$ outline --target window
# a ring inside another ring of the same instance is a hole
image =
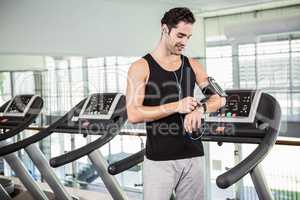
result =
[[[206,50],[206,54],[207,60],[206,58],[207,71],[208,75],[214,77],[215,80],[224,88],[232,88],[233,84],[232,67],[232,50],[231,46],[221,46],[217,47],[208,47]]]
[[[58,92],[58,111],[63,113],[71,109],[71,85],[70,80],[69,65],[69,61],[66,59],[62,59],[64,60],[55,60],[56,64],[56,81],[57,79],[56,85]]]
[[[295,87],[299,87],[300,85],[300,39],[296,40],[292,40],[291,42],[291,46],[292,54],[291,52],[292,68],[292,85]],[[299,90],[300,89],[296,90],[299,91]]]
[[[35,92],[35,85],[33,72],[12,72],[13,78],[13,83],[14,95],[23,94],[34,94]]]
[[[283,116],[290,119],[294,118],[298,118],[300,111],[299,87],[300,83],[300,40],[287,40],[266,42],[254,44],[247,44],[239,45],[239,62],[240,88],[258,88],[273,95],[280,103],[283,112]]]
[[[131,64],[132,63],[139,59],[139,57],[117,57],[117,76],[119,87],[119,92],[126,94],[127,77],[128,71]]]
[[[9,100],[11,97],[11,88],[10,77],[10,73],[8,72],[1,72],[0,75],[0,103],[1,105],[5,102]]]
[[[83,71],[83,58],[81,57],[73,57],[71,58],[70,59],[70,76],[71,89],[70,93],[71,97],[71,104],[72,108],[74,106],[82,100],[84,96],[84,90]]]
[[[258,87],[268,89],[284,88],[288,88],[290,83],[289,70],[289,41],[282,41],[278,42],[269,42],[261,43],[257,44],[257,73]]]
[[[106,79],[105,75],[104,58],[90,58],[87,60],[88,72],[88,83],[89,93],[105,92]]]
[[[255,44],[248,44],[244,45],[239,45],[239,70],[240,88],[256,88],[256,70],[255,68],[256,66],[255,61],[256,63],[255,52]]]
[[[47,69],[47,71],[43,72],[44,81],[43,88],[43,98],[45,103],[44,104],[44,110],[47,115],[53,114],[58,111],[58,101],[57,86],[56,84],[57,80],[55,68],[55,62],[53,58],[51,57],[45,57],[45,62]]]
[[[291,51],[292,49],[291,56],[291,63],[292,85],[292,95],[291,99],[292,101],[291,110],[291,114],[294,116],[300,116],[300,39],[296,40],[292,40],[291,43]]]

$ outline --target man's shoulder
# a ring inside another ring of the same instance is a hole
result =
[[[191,65],[199,65],[200,64],[197,59],[191,57],[187,57],[186,55],[186,57]]]
[[[131,66],[138,67],[142,67],[140,68],[144,67],[148,67],[148,62],[145,60],[147,59],[141,58],[139,59],[134,62],[133,62]]]
[[[143,74],[147,75],[149,72],[149,67],[148,62],[143,58],[141,58],[132,63],[129,69],[129,72],[134,74]]]
[[[203,65],[196,59],[191,57],[187,57],[190,64],[193,69],[196,70],[200,68],[201,69],[203,69]]]

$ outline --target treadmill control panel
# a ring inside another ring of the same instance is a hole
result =
[[[115,93],[104,93],[101,94],[97,93],[99,94],[94,94],[88,97],[84,104],[79,116],[80,119],[110,119],[112,115],[113,114],[121,96],[121,94]]]
[[[226,100],[226,105],[222,108],[216,112],[212,113],[209,114],[205,119],[206,122],[228,122],[232,123],[237,122],[251,123],[255,121],[254,120],[256,112],[259,102],[261,94],[261,91],[257,90],[256,91],[252,90],[228,90],[226,92],[228,96]]]
[[[33,95],[18,95],[14,97],[13,97],[11,101],[10,101],[3,114],[3,116],[22,117],[24,117],[28,112],[34,100],[37,96]]]

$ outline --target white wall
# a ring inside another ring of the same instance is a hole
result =
[[[16,55],[0,55],[0,72],[3,71],[11,71],[30,70],[44,70],[45,68],[44,64],[44,60],[42,56]]]
[[[149,2],[143,1],[143,4],[135,2],[123,1],[89,0],[90,1],[76,0],[53,0],[49,1],[33,0],[20,1],[18,0],[0,0],[0,53],[51,55],[56,55],[60,56],[67,55],[96,56],[141,56],[155,47],[160,37],[160,20],[166,10],[176,5],[157,4]],[[186,54],[193,56],[200,56],[201,48],[201,44],[203,37],[200,32],[202,28],[200,23],[200,27],[195,27],[195,31]]]
[[[272,34],[281,32],[285,32],[300,31],[300,6],[292,6],[294,7],[281,8],[269,10],[265,10],[256,12],[252,12],[230,15],[226,16],[214,17],[205,19],[206,36],[208,40],[212,40],[213,38],[222,37],[226,35],[228,39],[234,39],[246,41],[247,40],[252,42],[255,41],[257,36],[267,34]]]

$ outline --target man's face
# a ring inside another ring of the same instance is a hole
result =
[[[166,43],[166,45],[169,51],[173,54],[178,55],[182,54],[186,46],[188,41],[190,38],[192,34],[192,30],[193,24],[181,21],[181,22],[178,23],[176,27],[171,29],[172,30],[168,33],[165,33]]]

